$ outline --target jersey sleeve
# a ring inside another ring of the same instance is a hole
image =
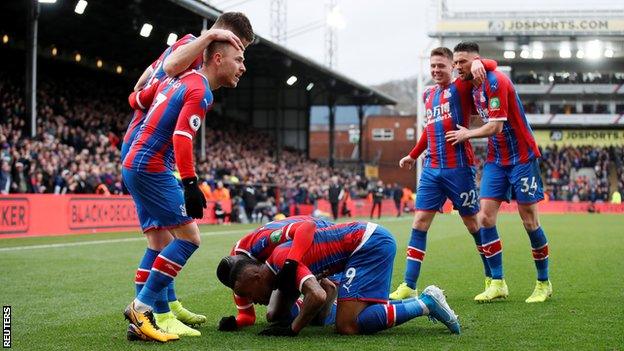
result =
[[[209,106],[206,96],[205,88],[193,87],[185,94],[184,103],[180,112],[173,135],[173,141],[176,165],[183,179],[193,177],[195,177],[193,154],[193,146],[192,141],[196,133],[199,129]]]
[[[424,128],[422,133],[417,143],[414,148],[410,151],[409,155],[412,159],[416,159],[426,150],[428,145],[427,134],[426,128]]]
[[[488,59],[482,58],[481,61],[484,66],[484,69],[487,71],[492,71],[496,70],[497,66],[497,61],[490,59]]]
[[[422,97],[422,103],[426,103],[427,98],[430,93],[430,90],[433,88],[430,86],[425,88]]]
[[[488,103],[488,121],[506,121],[508,116],[508,97],[510,88],[509,82],[505,79],[505,76],[496,75],[495,73],[490,73],[485,83],[485,92]]]
[[[137,110],[147,110],[150,106],[154,98],[155,94],[158,89],[159,84],[155,83],[148,86],[141,90],[136,92],[132,92],[128,98],[128,101],[132,109]]]
[[[303,257],[313,243],[316,226],[313,221],[303,221],[305,222],[300,222],[289,225],[284,234],[287,237],[292,237],[292,247],[288,254],[287,259],[300,262]]]
[[[296,285],[299,292],[303,291],[302,290],[303,285],[305,281],[311,278],[315,278],[315,276],[314,275],[306,265],[301,264],[297,266],[296,279]]]

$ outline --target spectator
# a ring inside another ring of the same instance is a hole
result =
[[[394,187],[392,189],[392,197],[394,201],[396,209],[397,209],[397,217],[400,217],[402,211],[401,204],[403,197],[403,191],[401,187],[396,183],[394,183]]]
[[[379,219],[381,215],[382,207],[382,203],[384,196],[384,186],[382,181],[378,180],[375,188],[371,190],[372,196],[373,205],[371,209],[370,217],[372,220],[374,212],[377,207],[378,210],[378,214],[377,218]]]
[[[328,197],[331,207],[333,219],[337,220],[339,213],[339,203],[342,198],[344,194],[342,187],[338,182],[338,177],[334,175],[331,179],[331,184],[328,190]]]
[[[4,195],[9,194],[11,187],[12,180],[11,173],[11,168],[8,161],[4,160],[1,161],[0,170],[0,194]]]

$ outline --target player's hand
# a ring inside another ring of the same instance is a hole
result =
[[[290,324],[286,325],[278,322],[270,325],[270,326],[258,333],[258,335],[267,336],[278,336],[282,337],[287,336],[293,337],[299,334],[292,330]]]
[[[203,193],[200,189],[198,185],[198,180],[196,177],[181,179],[184,187],[184,196],[185,204],[187,215],[193,218],[199,219],[203,218],[203,209],[207,207],[207,203]]]
[[[411,157],[408,155],[407,155],[400,160],[399,163],[400,168],[409,167],[407,168],[411,170],[416,160]]]
[[[222,29],[210,29],[203,35],[207,35],[211,37],[213,41],[223,41],[230,42],[234,47],[243,51],[245,50],[245,47],[240,39],[232,32],[228,30]]]
[[[460,125],[456,125],[457,129],[458,130],[449,131],[445,134],[445,138],[447,142],[451,142],[453,146],[454,145],[461,143],[469,139],[469,130],[466,128]]]
[[[481,61],[482,60],[476,59],[472,61],[471,69],[471,73],[473,77],[473,81],[478,85],[482,84],[486,77],[486,72],[484,66]]]
[[[218,330],[221,331],[237,331],[238,329],[237,321],[235,316],[228,316],[226,317],[222,317],[220,321],[219,322]]]
[[[287,259],[281,269],[277,276],[277,283],[278,289],[285,293],[289,295],[295,292],[297,289],[295,288],[296,284],[296,274],[298,266],[298,262],[294,260]]]

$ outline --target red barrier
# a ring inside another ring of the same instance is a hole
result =
[[[139,231],[139,225],[133,201],[129,196],[62,195],[61,195],[9,195],[0,197],[0,239],[27,236],[40,236],[121,231]],[[575,203],[560,201],[540,202],[539,207],[541,213],[588,213],[591,205],[587,202]],[[372,205],[368,199],[354,199],[346,203],[353,217],[369,217]],[[624,204],[595,203],[594,212],[624,214]],[[214,213],[214,202],[209,202],[208,208],[204,210],[204,218],[197,223],[203,224],[216,224]],[[396,209],[393,200],[384,200],[382,204],[382,216],[396,216]],[[327,200],[319,200],[316,207],[325,215],[331,217],[331,206]],[[517,203],[501,204],[501,212],[510,213],[517,213]],[[311,214],[314,209],[312,205],[299,205],[299,214]],[[231,213],[231,202],[225,201],[221,206],[226,213]],[[451,207],[448,202],[445,207],[445,212],[450,211]],[[342,203],[338,208],[342,211]],[[294,207],[290,213],[294,214]]]
[[[577,203],[562,201],[551,201],[547,202],[541,202],[538,204],[540,213],[562,214],[567,213],[588,213],[591,203],[587,202],[581,202]],[[370,216],[370,211],[373,203],[366,199],[358,199],[356,200],[350,200],[347,205],[354,217],[366,217]],[[594,203],[595,212],[601,213],[624,214],[624,204]],[[397,216],[396,208],[393,200],[384,200],[382,204],[382,215],[387,216]],[[517,213],[517,203],[513,201],[509,203],[502,202],[500,212],[505,213]],[[324,200],[319,200],[316,207],[331,218],[331,207],[328,201]],[[452,211],[453,207],[451,202],[447,200],[443,207],[443,212],[448,213]],[[300,208],[305,208],[306,205],[300,205]],[[338,207],[342,209],[342,202]],[[377,211],[374,212],[376,217]]]
[[[368,217],[372,208],[372,202],[367,199],[349,199],[347,203],[347,207],[351,212],[351,217]],[[386,199],[382,201],[381,210],[381,216],[397,216],[397,211],[393,200]],[[331,204],[326,200],[320,200],[316,203],[318,209],[331,217]],[[339,217],[343,217],[341,213],[343,203],[339,203]],[[375,209],[374,217],[376,218],[378,211],[379,210]]]
[[[10,195],[0,196],[0,238],[8,238],[28,236],[40,236],[72,234],[139,230],[139,224],[134,203],[130,196],[61,195]],[[204,218],[197,222],[201,224],[216,224],[214,209],[215,202],[208,202],[208,208],[204,210]],[[222,203],[222,209],[227,213],[231,213],[231,204],[228,200]]]

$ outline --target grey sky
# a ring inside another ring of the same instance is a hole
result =
[[[347,26],[338,32],[338,51],[337,70],[363,83],[372,84],[415,76],[417,72],[418,55],[428,44],[430,40],[426,35],[429,24],[436,22],[432,14],[432,2],[428,0],[337,0]],[[616,0],[496,0],[447,0],[448,7],[454,10],[470,10],[493,11],[539,9],[537,10],[596,9],[624,9],[624,1]],[[221,9],[243,11],[249,16],[257,32],[265,37],[270,38],[269,8],[270,0],[212,0],[211,2]],[[287,27],[289,31],[315,21],[324,19],[326,0],[287,0]],[[286,46],[320,63],[324,63],[324,28],[319,28],[288,40]]]

